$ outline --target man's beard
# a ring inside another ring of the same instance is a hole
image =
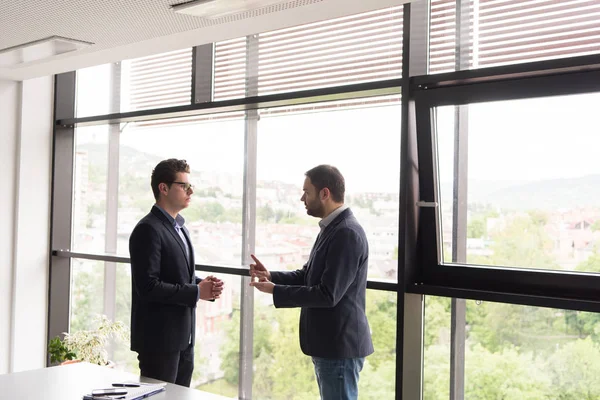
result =
[[[323,217],[323,208],[321,204],[317,204],[313,205],[309,204],[306,204],[307,214],[314,217],[321,218]]]

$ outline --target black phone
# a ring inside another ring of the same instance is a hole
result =
[[[126,395],[128,391],[122,388],[108,388],[106,389],[98,389],[92,390],[92,396],[105,396],[122,395]]]

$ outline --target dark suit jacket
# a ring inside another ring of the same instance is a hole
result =
[[[201,280],[195,276],[193,248],[189,240],[189,231],[184,227],[190,251],[190,259],[188,263],[183,242],[171,223],[159,208],[154,206],[150,212],[138,222],[130,237],[129,246],[131,261],[132,283],[131,332],[131,350],[139,352],[145,350],[178,351],[184,350],[189,344],[191,335],[192,344],[195,338],[195,311],[198,293],[197,283]]]
[[[272,280],[276,285],[273,293],[274,307],[302,307],[300,319],[300,343],[302,351],[309,356],[328,358],[352,358],[365,357],[374,352],[369,327],[365,312],[365,302],[368,265],[368,245],[365,232],[348,208],[339,215],[323,230],[313,248],[309,260],[301,270],[271,273]]]

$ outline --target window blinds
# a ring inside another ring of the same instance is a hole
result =
[[[565,0],[561,1],[549,0],[474,0],[466,3],[462,18],[468,21],[468,28],[461,28],[462,32],[467,32],[468,54],[468,68],[478,68],[593,54],[600,52],[600,2],[596,0]],[[456,2],[447,0],[432,0],[431,7],[430,64],[430,72],[434,73],[454,70],[455,65]]]

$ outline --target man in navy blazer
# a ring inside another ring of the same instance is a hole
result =
[[[131,339],[131,351],[137,351],[141,375],[184,386],[190,386],[194,363],[195,322],[196,304],[199,299],[213,300],[219,297],[222,291],[223,282],[211,276],[203,280],[195,276],[195,260],[189,233],[179,212],[189,205],[194,188],[189,182],[190,167],[185,160],[169,159],[160,162],[152,172],[151,185],[156,201],[150,212],[138,222],[130,237],[129,244],[132,278]]]
[[[312,358],[322,400],[357,399],[359,374],[364,364],[364,358],[374,352],[365,309],[365,301],[368,266],[368,245],[365,233],[351,211],[344,203],[345,181],[338,169],[328,165],[320,165],[306,172],[301,200],[305,205],[307,214],[321,219],[319,223],[321,229],[306,264],[299,271],[271,272],[252,254],[255,263],[250,265],[251,285],[263,292],[272,294],[275,308],[301,307],[300,324],[300,345],[303,352]]]

